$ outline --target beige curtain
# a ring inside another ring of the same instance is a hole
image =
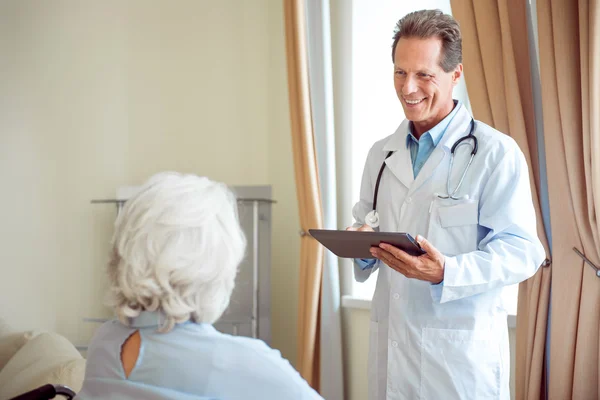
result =
[[[548,254],[548,244],[541,215],[539,199],[539,170],[528,44],[526,6],[523,0],[451,0],[453,16],[460,24],[463,35],[463,60],[466,82],[474,117],[511,136],[518,144],[526,157],[529,168],[533,199],[538,222],[538,234]],[[515,391],[517,399],[540,399],[543,394],[545,365],[544,360],[551,269],[540,268],[535,276],[520,284],[517,318]]]
[[[306,232],[311,228],[321,228],[323,224],[322,219],[322,207],[320,199],[317,164],[314,140],[310,100],[306,38],[305,13],[305,5],[303,0],[285,0],[284,5],[289,96],[294,165],[301,229],[302,229],[300,259],[298,333],[298,354],[297,369],[313,388],[319,390],[319,319],[320,297],[324,257],[323,247]]]
[[[577,247],[596,266],[600,265],[600,227],[598,216],[600,209],[600,13],[598,0],[537,0],[537,6],[545,140],[548,163],[549,189],[553,246],[552,312],[550,332],[550,356],[549,399],[600,399],[599,351],[600,331],[600,280],[590,266],[586,265],[572,249]]]

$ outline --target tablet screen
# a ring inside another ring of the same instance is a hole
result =
[[[425,253],[411,235],[407,233],[387,232],[353,231],[326,230],[312,229],[308,231],[314,238],[339,257],[346,258],[361,258],[366,259],[373,258],[370,252],[371,246],[378,246],[382,243],[390,244],[414,256],[419,256]]]

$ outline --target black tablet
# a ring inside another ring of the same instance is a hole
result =
[[[326,230],[310,229],[309,232],[314,238],[339,257],[346,258],[361,258],[366,259],[373,258],[369,250],[373,246],[377,247],[382,243],[386,243],[394,246],[414,256],[419,256],[426,253],[419,245],[411,235],[407,233],[383,232]]]

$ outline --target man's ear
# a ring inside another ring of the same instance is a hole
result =
[[[462,64],[458,64],[453,72],[452,78],[452,82],[453,86],[456,86],[460,80],[460,79],[462,76],[463,69],[463,65]]]

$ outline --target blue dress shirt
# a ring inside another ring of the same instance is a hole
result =
[[[430,130],[422,134],[418,140],[414,135],[412,123],[409,124],[409,131],[406,137],[406,145],[410,151],[413,170],[413,176],[416,178],[421,169],[426,162],[437,145],[440,141],[457,112],[460,107],[460,102],[455,100],[455,105],[452,111],[446,117]],[[357,259],[356,262],[362,270],[371,268],[376,264],[377,259]]]
[[[440,141],[457,112],[459,105],[457,101],[452,111],[439,123],[431,129],[421,135],[419,139],[414,136],[412,122],[409,126],[409,132],[406,137],[406,144],[410,151],[413,169],[413,174],[416,179],[419,172],[428,159],[435,148]]]
[[[300,400],[313,400],[322,399],[278,351],[270,348],[261,340],[224,334],[219,332],[210,324],[188,322],[177,325],[168,333],[158,333],[157,329],[164,317],[156,312],[142,312],[138,317],[134,318],[130,327],[115,321],[106,322],[97,331],[87,352],[87,364],[83,386],[76,399],[86,400],[107,399],[132,400],[136,399],[155,400],[177,399],[182,400],[215,400],[219,399],[238,400],[254,399],[275,400],[287,399]],[[120,358],[121,346],[136,330],[140,332],[141,342],[138,359],[129,376],[125,376]]]

